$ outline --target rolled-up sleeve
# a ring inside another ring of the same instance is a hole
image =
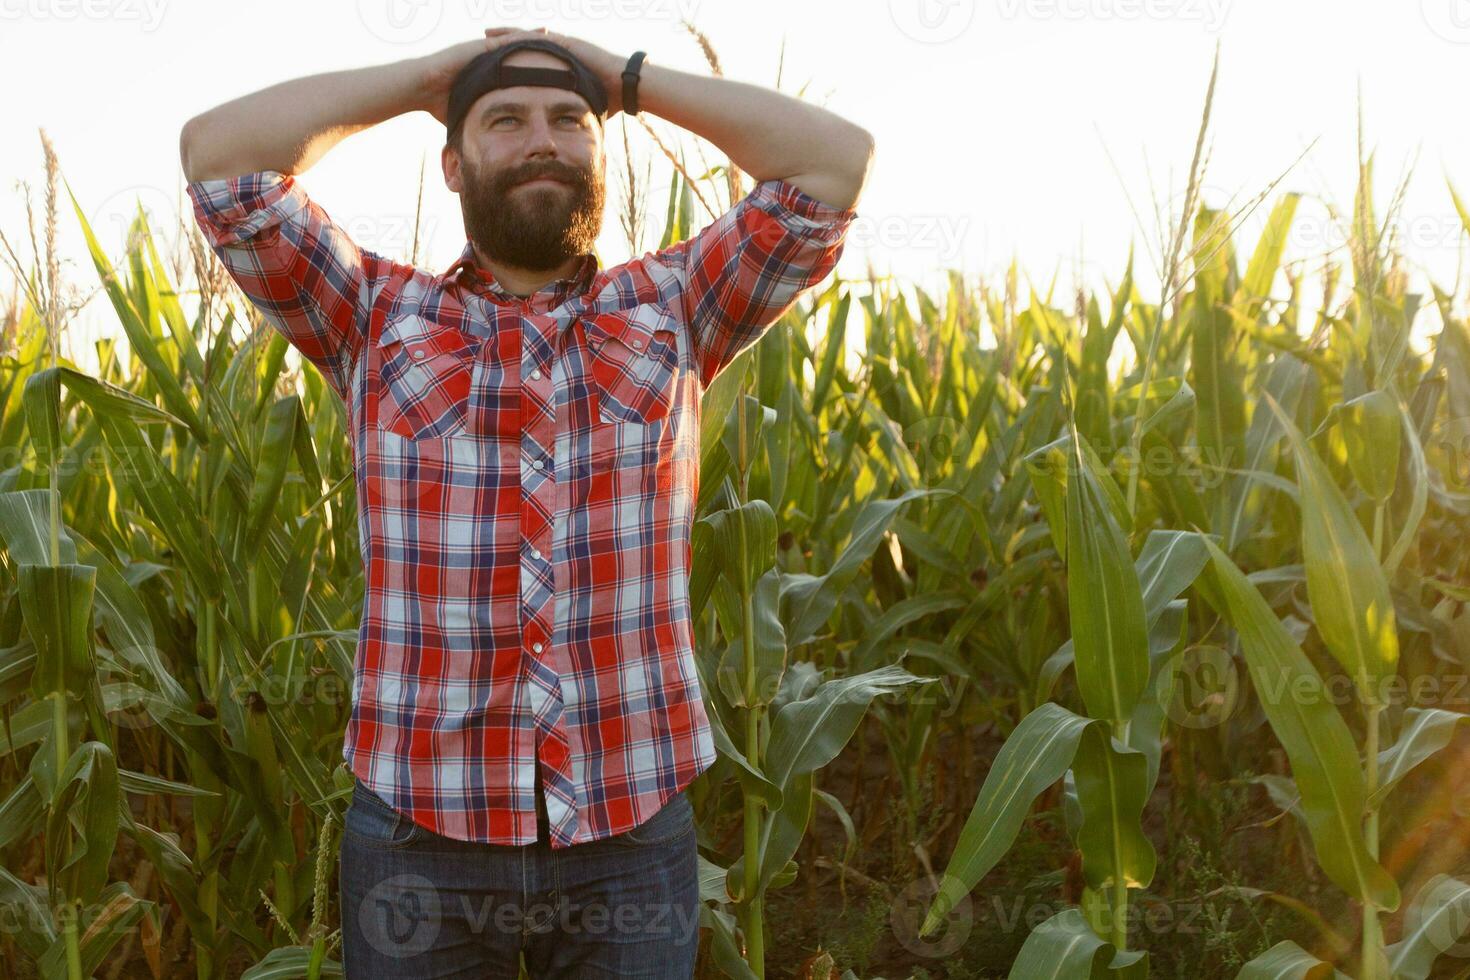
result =
[[[373,303],[392,262],[368,250],[359,248],[319,205],[309,199],[293,176],[267,170],[232,177],[191,182],[187,185],[196,218],[210,246],[244,294],[301,354],[317,366],[334,390],[346,401],[355,360],[361,352]]]
[[[678,274],[683,317],[690,327],[701,383],[707,386],[738,354],[755,341],[790,308],[802,293],[822,281],[834,268],[844,249],[845,235],[857,211],[827,205],[786,180],[772,179],[758,182],[750,192],[725,213],[694,236],[653,254],[653,259]]]

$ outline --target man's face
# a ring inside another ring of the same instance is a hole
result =
[[[585,100],[570,90],[543,86],[519,86],[488,91],[473,104],[462,125],[458,149],[446,145],[443,160],[447,185],[459,194],[467,236],[490,260],[541,273],[555,269],[574,257],[592,250],[601,226],[605,197],[602,129]],[[505,64],[565,68],[567,64],[545,52],[522,51],[508,57]]]

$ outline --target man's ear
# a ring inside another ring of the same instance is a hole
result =
[[[461,162],[460,154],[447,142],[441,149],[441,165],[446,185],[453,193],[460,193],[462,189],[462,183],[460,174]]]

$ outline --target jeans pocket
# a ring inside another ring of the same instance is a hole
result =
[[[694,829],[692,806],[686,791],[680,790],[665,803],[658,811],[638,825],[622,833],[608,838],[611,842],[625,846],[640,847],[666,844],[682,838]]]
[[[344,820],[344,832],[354,840],[371,847],[396,848],[408,846],[420,838],[422,829],[357,780],[354,784],[352,798]]]

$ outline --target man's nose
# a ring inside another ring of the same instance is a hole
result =
[[[548,121],[543,118],[533,116],[530,125],[530,132],[527,140],[529,152],[533,154],[548,154],[555,155],[557,146],[551,127]]]

